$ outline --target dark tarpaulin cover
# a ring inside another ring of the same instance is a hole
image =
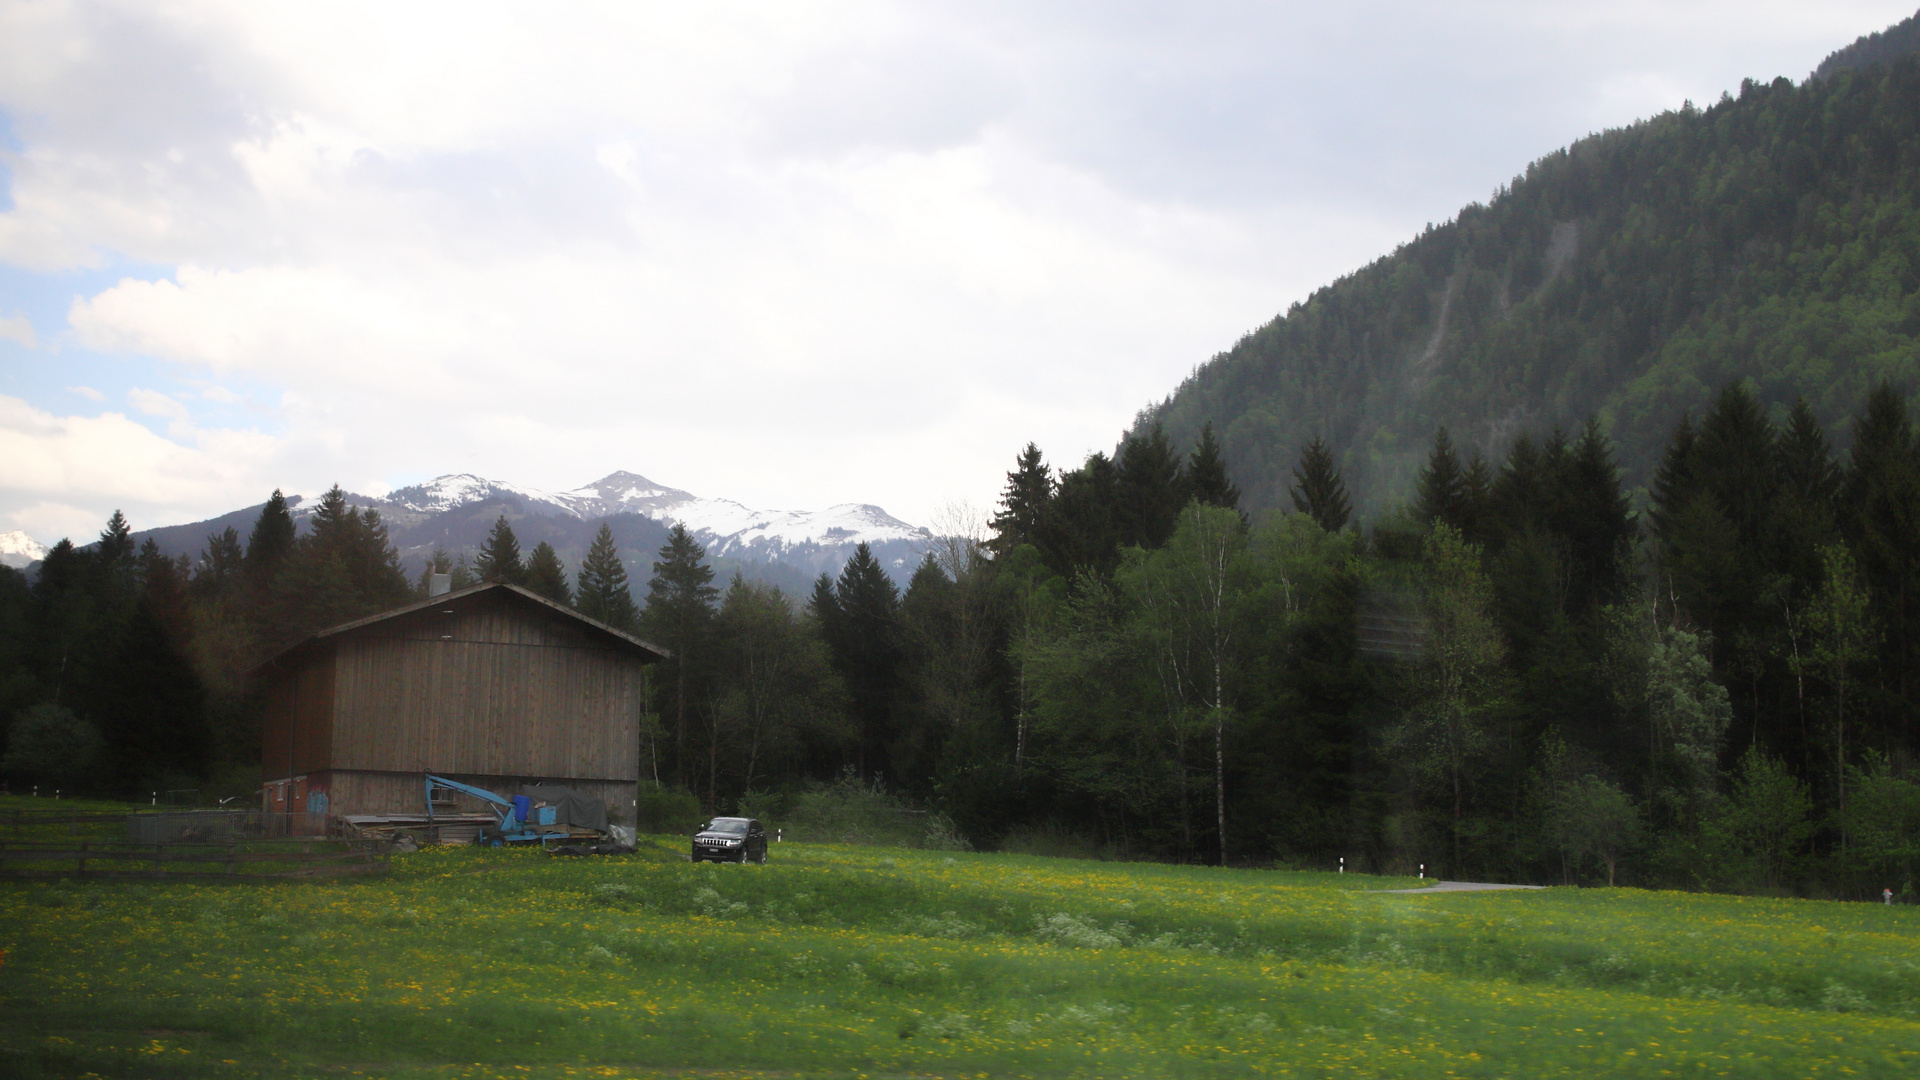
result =
[[[603,833],[607,831],[607,815],[604,801],[559,785],[523,785],[518,793],[528,796],[537,804],[542,803],[556,808],[556,822],[594,830]]]

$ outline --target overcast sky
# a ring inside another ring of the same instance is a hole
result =
[[[274,487],[312,496],[334,481],[369,495],[451,471],[561,490],[623,468],[695,493],[785,510],[867,501],[923,523],[952,499],[990,506],[1019,447],[1033,439],[1060,465],[1111,445],[1136,411],[1246,332],[1576,138],[1781,74],[1800,80],[1831,50],[1912,14],[1914,0],[1882,2],[1025,3],[734,3],[492,4],[46,3],[0,0],[0,529],[90,538],[116,506],[139,527],[194,521],[261,500]]]

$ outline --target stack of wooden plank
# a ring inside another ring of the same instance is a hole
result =
[[[410,835],[417,844],[473,844],[482,828],[498,826],[498,819],[490,814],[436,814],[430,819],[424,814],[347,815],[341,818],[347,836],[394,841],[402,835]],[[563,824],[540,826],[527,826],[528,830],[540,833],[555,843],[582,841],[591,843],[604,839],[604,835],[593,830]]]
[[[416,843],[466,844],[474,842],[481,828],[497,824],[497,819],[489,814],[436,814],[430,819],[424,814],[362,814],[341,817],[347,835],[372,839],[397,840],[402,834],[412,836]]]

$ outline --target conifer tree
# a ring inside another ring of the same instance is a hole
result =
[[[352,542],[346,556],[349,574],[361,596],[368,612],[384,610],[404,602],[409,598],[410,589],[384,521],[376,510],[368,508],[358,514],[358,522],[351,534]]]
[[[1633,542],[1637,531],[1630,503],[1621,486],[1610,443],[1595,418],[1589,418],[1580,438],[1567,453],[1557,483],[1559,490],[1550,510],[1547,524],[1562,544],[1570,577],[1569,614],[1579,616],[1594,604],[1615,602],[1624,597]]]
[[[823,635],[831,641],[837,632],[840,614],[832,576],[823,572],[816,580],[808,602],[809,610],[819,625]]]
[[[105,741],[112,787],[129,795],[148,785],[192,778],[204,771],[211,744],[205,713],[206,692],[187,658],[178,649],[152,606],[142,599],[116,649],[103,701],[101,733]]]
[[[1052,506],[1051,519],[1041,547],[1047,565],[1056,573],[1071,580],[1084,573],[1104,578],[1110,575],[1118,559],[1118,549],[1124,535],[1116,466],[1105,454],[1096,452],[1079,468],[1062,476]]]
[[[1044,519],[1054,496],[1055,487],[1050,468],[1045,465],[1039,448],[1031,441],[1018,457],[1015,470],[1007,474],[1007,483],[1001,498],[1001,508],[994,516],[991,526],[995,534],[990,546],[995,553],[1004,554],[1023,544],[1040,544]]]
[[[899,626],[900,593],[863,541],[845,565],[835,585],[833,606],[837,627],[829,642],[833,646],[835,666],[846,682],[858,731],[861,772],[870,779],[877,775],[887,756],[887,747],[895,736],[903,686],[901,679],[904,655]]]
[[[1697,436],[1689,414],[1683,413],[1668,443],[1654,477],[1651,489],[1650,519],[1655,536],[1669,544],[1675,521],[1692,494],[1694,483],[1693,457]]]
[[[1827,438],[1804,399],[1796,401],[1777,440],[1778,451],[1776,504],[1768,513],[1779,572],[1789,580],[1791,610],[1801,610],[1822,577],[1821,549],[1839,540],[1837,509],[1844,478]]]
[[[207,599],[226,599],[238,585],[244,573],[245,554],[235,530],[229,527],[218,533],[209,535],[200,560],[193,568],[192,587],[196,596]]]
[[[247,572],[257,585],[270,583],[295,547],[296,532],[287,501],[280,489],[275,489],[256,521],[250,534],[246,551]]]
[[[534,592],[562,604],[571,604],[572,600],[565,569],[554,548],[544,539],[537,544],[527,563],[525,585]]]
[[[1428,462],[1419,475],[1414,509],[1417,517],[1424,524],[1443,522],[1460,529],[1466,501],[1465,479],[1446,428],[1442,426],[1437,432]]]
[[[526,585],[528,580],[528,570],[522,561],[519,543],[503,512],[492,527],[488,537],[475,557],[475,568],[484,582]]]
[[[1344,528],[1351,518],[1351,507],[1346,488],[1334,464],[1331,453],[1321,437],[1317,435],[1303,448],[1300,460],[1293,471],[1295,483],[1288,491],[1296,511],[1310,515],[1326,532],[1337,532]]]
[[[348,503],[345,491],[336,484],[317,502],[306,536],[298,538],[290,555],[268,585],[268,596],[256,609],[260,637],[267,646],[285,644],[305,634],[394,607],[415,595],[382,520],[371,508],[362,513]]]
[[[135,561],[142,599],[149,607],[175,643],[184,646],[191,632],[188,596],[189,571],[185,555],[177,561],[162,554],[156,539],[149,537],[140,545]]]
[[[115,509],[99,536],[97,552],[103,563],[109,565],[117,564],[129,559],[134,555],[130,526],[120,510]]]
[[[602,522],[578,572],[576,608],[584,615],[623,630],[634,630],[637,624],[637,610],[630,593],[626,571],[621,561],[610,525]]]
[[[1778,484],[1776,434],[1751,391],[1739,381],[1725,387],[1701,425],[1692,456],[1693,476],[1699,487],[1711,493],[1739,533],[1748,557],[1758,566],[1765,565],[1764,553],[1770,545],[1766,520],[1773,505]]]
[[[1543,527],[1547,508],[1550,479],[1545,472],[1542,456],[1530,433],[1521,432],[1515,439],[1489,491],[1487,532],[1501,544],[1515,540],[1532,528]]]
[[[1778,439],[1779,469],[1783,484],[1798,506],[1804,509],[1824,508],[1824,516],[1831,517],[1831,506],[1840,493],[1844,475],[1833,455],[1831,444],[1803,397],[1796,400],[1790,411],[1787,426]]]
[[[1885,674],[1900,698],[1908,701],[1913,669],[1920,657],[1920,529],[1920,441],[1902,398],[1884,381],[1869,396],[1864,413],[1856,423],[1845,488],[1848,511],[1846,527],[1873,602],[1873,616],[1886,636]],[[1913,720],[1904,718],[1909,734]]]
[[[1457,515],[1457,524],[1465,538],[1476,545],[1485,544],[1487,537],[1488,515],[1494,476],[1491,468],[1483,456],[1476,450],[1462,474],[1460,488],[1461,497]]]
[[[1132,435],[1123,443],[1117,464],[1117,517],[1121,530],[1121,542],[1152,550],[1163,546],[1172,533],[1180,512],[1187,500],[1180,463],[1160,424],[1156,421],[1145,434]]]
[[[1206,505],[1238,510],[1241,493],[1228,477],[1222,451],[1215,436],[1212,423],[1208,421],[1203,426],[1200,438],[1189,458],[1185,473],[1188,498]]]
[[[689,786],[693,773],[687,753],[690,710],[697,687],[695,683],[708,662],[707,643],[719,590],[712,585],[714,570],[704,562],[705,552],[681,523],[675,523],[654,564],[641,624],[650,638],[673,653],[663,664],[671,695],[676,767],[683,785]]]

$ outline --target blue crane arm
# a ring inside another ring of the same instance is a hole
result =
[[[430,774],[425,775],[425,788],[429,821],[433,820],[432,793],[437,789],[448,789],[468,794],[494,805],[503,829],[509,826],[514,818],[514,804],[510,799],[488,790]]]

